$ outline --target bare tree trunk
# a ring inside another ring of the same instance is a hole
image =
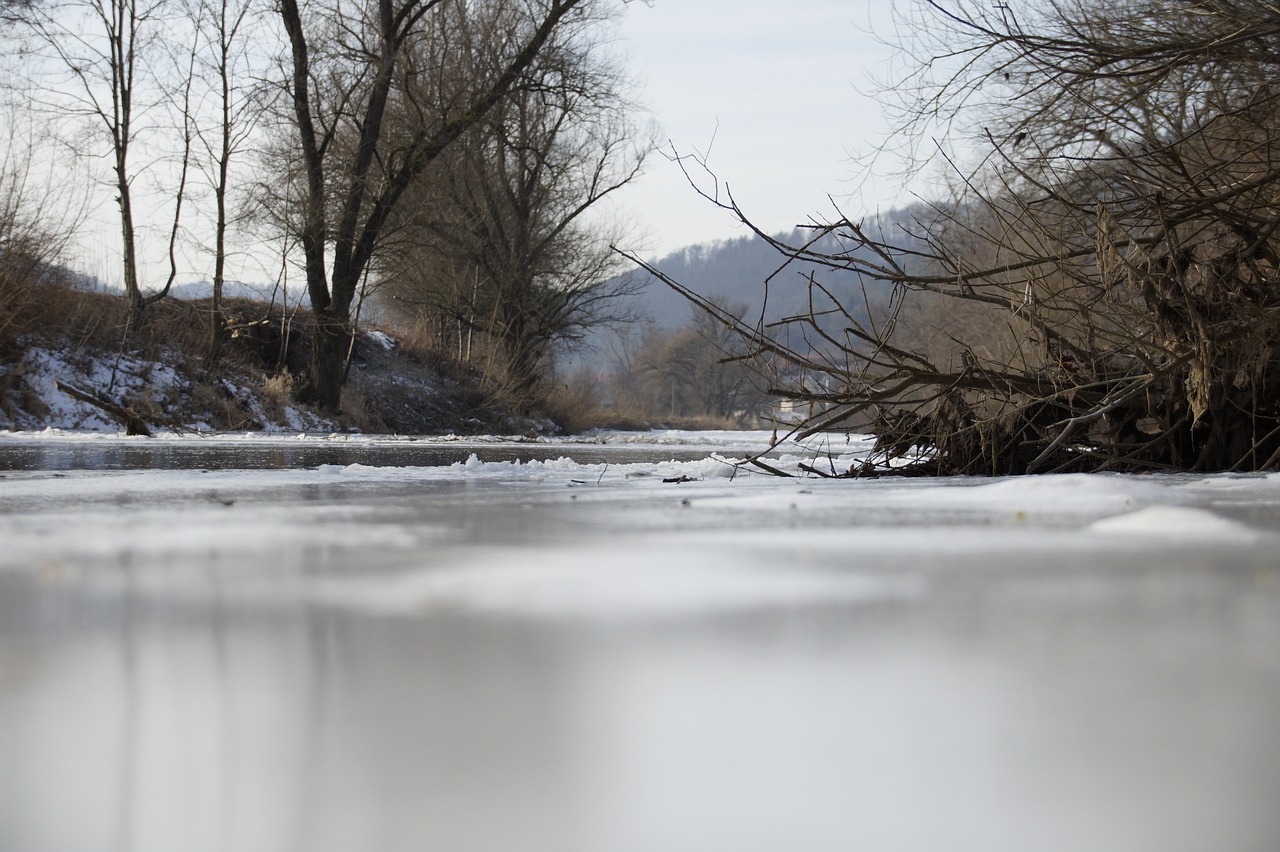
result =
[[[85,152],[110,162],[119,218],[122,281],[128,302],[127,334],[137,327],[146,305],[164,296],[168,289],[149,297],[144,295],[140,278],[135,203],[132,187],[138,177],[130,160],[139,133],[135,117],[158,105],[180,86],[190,95],[190,68],[186,79],[169,79],[150,64],[153,29],[160,23],[164,7],[158,3],[147,4],[132,0],[75,0],[65,5],[22,4],[15,8],[15,19],[27,26],[54,63],[41,70],[55,78],[50,88],[76,101],[66,108],[69,116],[88,118],[102,134],[104,148]],[[190,151],[190,127],[184,127],[184,174]],[[184,187],[178,187],[174,232],[175,238]],[[47,70],[57,66],[59,74]]]
[[[340,409],[342,379],[345,374],[345,366],[352,339],[351,325],[348,318],[327,310],[315,312],[315,326],[312,359],[313,393],[315,402],[324,410],[336,412]]]
[[[120,216],[122,247],[123,281],[129,304],[128,326],[135,329],[145,305],[138,278],[136,241],[130,187],[125,162],[127,151],[127,147],[117,150],[117,200]]]
[[[279,12],[291,44],[293,110],[306,183],[301,234],[309,297],[315,320],[315,347],[308,393],[325,410],[338,412],[344,372],[343,355],[351,337],[350,307],[391,215],[414,180],[436,158],[505,97],[539,53],[549,36],[582,0],[548,0],[523,46],[501,66],[502,70],[436,126],[417,126],[393,156],[382,156],[385,112],[397,73],[425,15],[437,8],[444,14],[452,7],[439,0],[377,0],[373,10],[377,20],[367,22],[376,36],[376,45],[361,44],[353,53],[368,56],[368,79],[334,100],[336,111],[357,109],[342,116],[326,115],[318,122],[326,93],[312,89],[316,79],[306,29],[297,0],[280,0]],[[358,128],[353,147],[341,155],[330,144],[339,125]],[[325,208],[337,198],[337,220],[331,232]],[[332,245],[332,271],[327,268],[326,249]]]
[[[55,386],[73,398],[94,406],[103,411],[126,427],[126,436],[151,437],[150,429],[140,415],[131,407],[115,401],[97,392],[82,389],[57,380]]]
[[[109,0],[108,6],[97,8],[107,31],[110,52],[109,72],[111,76],[111,108],[109,114],[103,109],[98,109],[99,117],[105,121],[113,142],[117,198],[121,219],[123,278],[129,305],[128,328],[137,328],[145,303],[139,282],[136,241],[131,191],[131,177],[128,170],[128,157],[133,137],[132,123],[137,63],[138,27],[137,7],[134,0]]]
[[[232,75],[233,49],[249,9],[248,4],[240,4],[233,15],[229,15],[229,2],[215,2],[214,6],[216,42],[214,46],[217,52],[216,71],[219,87],[220,120],[217,149],[214,157],[216,169],[213,179],[216,213],[214,244],[214,271],[212,285],[209,350],[211,358],[216,358],[223,340],[225,321],[223,306],[223,294],[226,271],[228,217],[227,202],[230,165],[234,151],[238,115],[233,103]]]

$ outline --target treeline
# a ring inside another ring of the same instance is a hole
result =
[[[755,428],[774,414],[774,401],[760,380],[733,330],[704,312],[690,311],[686,304],[685,323],[671,327],[652,322],[632,324],[617,334],[609,348],[605,370],[594,374],[593,397],[604,413],[598,417],[602,422],[633,426],[660,424],[716,428]],[[716,303],[742,320],[750,313],[746,304],[716,298]]]
[[[555,345],[618,318],[620,260],[607,246],[620,235],[592,211],[636,175],[651,145],[626,94],[629,85],[608,44],[623,0],[282,0],[271,5],[245,0],[70,0],[57,4],[4,4],[10,145],[0,168],[0,255],[0,330],[39,294],[28,286],[5,286],[7,270],[22,261],[47,269],[76,234],[101,228],[103,213],[88,191],[96,183],[108,186],[120,248],[119,278],[127,300],[125,338],[147,322],[150,306],[170,292],[192,253],[211,284],[206,357],[215,359],[239,318],[229,318],[222,302],[227,281],[245,276],[246,257],[276,256],[281,280],[306,291],[310,361],[296,384],[302,397],[330,413],[339,410],[362,306],[371,301],[446,352],[484,349],[485,380],[510,408],[536,408]],[[67,179],[66,161],[83,168],[84,186]],[[164,257],[159,273],[146,259]],[[44,133],[61,145],[39,144]]]
[[[787,357],[760,359],[759,350],[734,331],[734,323],[754,328],[781,349],[793,347],[811,353],[827,346],[820,336],[802,333],[792,320],[811,314],[811,295],[816,288],[845,303],[851,316],[863,324],[875,324],[891,313],[892,286],[866,287],[821,263],[780,259],[776,246],[799,242],[811,236],[798,229],[766,237],[757,234],[686,247],[650,263],[663,275],[619,278],[616,283],[634,292],[635,322],[588,336],[589,356],[569,363],[593,362],[596,402],[624,422],[701,422],[723,427],[735,425],[755,427],[779,416],[779,399],[770,391],[787,382],[803,382],[804,370]],[[908,209],[884,213],[873,218],[876,229],[906,238],[914,214]],[[819,312],[812,317],[814,327],[838,336],[847,317],[833,312]],[[686,295],[663,280],[680,282],[716,310],[709,312],[691,306]],[[809,248],[836,248],[832,242],[820,236]],[[732,319],[729,323],[714,315],[720,310]]]

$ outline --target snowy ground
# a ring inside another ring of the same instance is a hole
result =
[[[39,401],[34,410],[0,411],[0,425],[19,429],[42,430],[46,425],[54,428],[42,434],[61,434],[65,440],[82,440],[90,436],[106,439],[114,438],[120,425],[98,408],[68,394],[59,384],[101,393],[113,400],[125,400],[154,424],[154,413],[161,412],[176,415],[190,404],[191,382],[165,362],[69,345],[58,348],[28,346],[19,369],[28,396]],[[260,393],[244,383],[248,379],[242,375],[240,382],[224,376],[217,383],[224,406],[229,399],[243,407],[245,418],[260,423],[273,423],[288,431],[322,428],[323,420],[315,414],[284,400],[276,403],[272,411],[265,410]],[[197,415],[188,424],[191,430],[206,431],[212,428]]]
[[[766,476],[730,462],[767,442],[767,434],[608,434],[569,442],[252,435],[151,440],[48,432],[1,437],[0,522],[0,849],[461,850],[628,852],[695,850],[1274,850],[1280,842],[1280,550],[1280,476],[1059,476],[1019,479],[840,481]],[[782,470],[847,469],[867,444],[831,437],[806,448],[783,444],[770,461]]]

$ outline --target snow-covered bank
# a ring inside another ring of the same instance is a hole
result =
[[[207,377],[199,384],[173,366],[182,359],[163,361],[69,345],[58,348],[28,346],[20,363],[6,372],[9,386],[0,415],[0,423],[12,429],[57,434],[68,440],[99,434],[110,437],[119,433],[122,427],[99,408],[68,394],[65,385],[100,393],[126,402],[152,423],[182,422],[184,430],[211,431],[215,409],[237,410],[237,417],[280,431],[331,430],[334,423],[288,401],[285,391],[269,392],[262,387],[263,377],[229,371],[218,377]]]
[[[400,345],[382,331],[365,329],[358,334],[339,416],[328,416],[297,402],[295,390],[308,365],[301,329],[288,336],[275,324],[264,324],[261,314],[247,313],[214,362],[203,355],[205,345],[171,339],[164,334],[195,335],[188,316],[173,301],[166,308],[185,317],[182,323],[173,317],[124,347],[116,336],[105,340],[51,332],[23,337],[17,347],[0,355],[0,430],[117,433],[122,427],[105,410],[127,410],[154,432],[207,433],[231,430],[279,433],[348,431],[418,433],[496,429],[527,432],[549,431],[549,424],[512,414],[462,377],[442,373],[435,354]],[[201,324],[199,341],[208,333]]]

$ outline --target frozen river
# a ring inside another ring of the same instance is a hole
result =
[[[0,437],[0,849],[81,852],[101,850],[471,852],[936,852],[1275,852],[1280,832],[1280,476],[1060,476],[1020,479],[842,481],[757,475],[729,464],[766,435],[615,435],[571,444],[270,437],[123,439],[55,434]],[[865,446],[841,439],[775,452],[777,468],[844,470]]]

